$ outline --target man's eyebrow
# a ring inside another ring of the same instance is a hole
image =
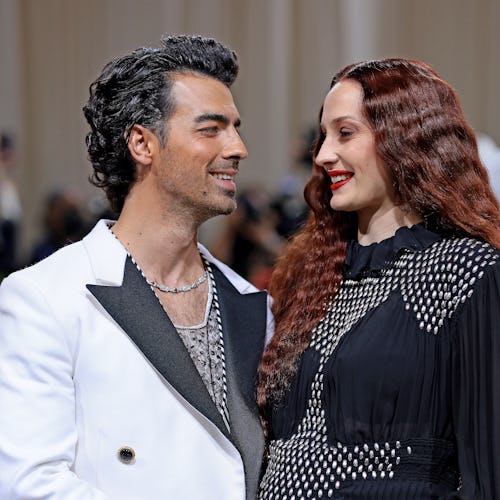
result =
[[[221,123],[227,126],[230,122],[229,118],[225,115],[216,113],[206,113],[196,117],[195,122],[200,123],[207,121],[216,121]],[[241,120],[238,118],[234,123],[235,128],[241,126]]]

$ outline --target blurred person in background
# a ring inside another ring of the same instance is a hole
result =
[[[485,134],[478,134],[477,139],[480,158],[487,169],[489,174],[490,183],[497,198],[500,200],[500,149],[495,142],[493,138]]]
[[[0,280],[17,268],[17,248],[22,210],[17,188],[12,172],[15,162],[15,150],[13,138],[10,134],[4,132],[0,134]]]
[[[278,263],[270,285],[277,330],[265,353],[260,368],[259,397],[269,442],[268,466],[261,484],[260,499],[304,498],[443,499],[491,500],[500,498],[500,211],[479,156],[474,132],[465,120],[456,92],[425,63],[403,59],[388,59],[349,65],[335,76],[322,107],[312,175],[304,193],[311,210],[309,218]]]
[[[52,192],[48,198],[46,204],[43,222],[43,226],[44,232],[41,240],[34,246],[30,262],[31,265],[47,257],[59,249],[68,244],[78,241],[84,236],[88,229],[83,215],[80,197],[71,191],[65,190]]]
[[[303,192],[304,186],[308,180],[312,158],[312,150],[316,137],[316,128],[308,127],[304,134],[297,140],[294,146],[293,157],[294,160],[288,172],[280,179],[277,193],[273,197],[271,205],[278,218],[276,229],[279,235],[288,240],[302,227],[307,219],[308,211],[308,207],[303,197]]]
[[[264,189],[260,187],[247,187],[238,196],[237,209],[226,219],[222,233],[212,245],[213,254],[226,263],[239,274],[247,279],[259,289],[267,289],[274,263],[283,250],[286,242],[277,231],[276,227],[279,220],[271,205],[271,199]]]
[[[184,499],[242,500],[255,498],[264,445],[255,396],[256,371],[266,339],[273,333],[268,297],[216,259],[197,240],[198,227],[210,217],[231,213],[236,207],[236,175],[248,152],[239,134],[240,118],[229,89],[239,71],[235,52],[214,40],[197,36],[167,36],[159,48],[142,48],[109,62],[92,86],[84,112],[91,129],[87,137],[88,154],[94,168],[93,183],[104,189],[118,221],[101,220],[81,242],[68,245],[37,264],[9,276],[0,289],[0,499],[94,499],[147,500]]]

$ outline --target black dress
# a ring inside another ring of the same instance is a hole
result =
[[[313,332],[311,343],[300,359],[297,372],[283,401],[269,412],[270,430],[269,462],[261,484],[260,499],[334,498],[339,499],[500,499],[500,253],[489,245],[474,239],[442,237],[418,224],[410,228],[400,228],[392,238],[364,247],[351,241],[346,257],[344,279],[334,302]]]

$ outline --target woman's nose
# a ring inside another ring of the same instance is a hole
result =
[[[316,164],[322,167],[326,170],[331,170],[333,166],[338,160],[338,156],[333,146],[329,141],[325,139],[322,144],[316,156],[315,160]]]

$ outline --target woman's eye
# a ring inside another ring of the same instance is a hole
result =
[[[339,131],[339,135],[342,137],[347,137],[353,134],[352,130],[344,128],[341,128]]]

